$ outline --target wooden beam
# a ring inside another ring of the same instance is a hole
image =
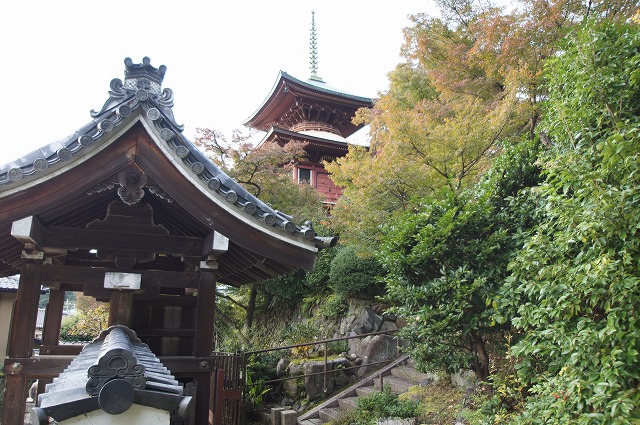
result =
[[[15,375],[22,375],[30,379],[51,379],[56,377],[65,370],[76,355],[49,355],[27,358],[18,358],[10,357],[5,359],[4,372],[6,376]],[[196,373],[211,372],[215,367],[215,357],[206,356],[202,357],[186,356],[161,356],[159,358],[163,365],[169,369],[171,373],[177,376],[186,377],[192,376]],[[74,351],[79,352],[79,346],[73,344]]]
[[[4,372],[7,377],[12,376],[22,376],[28,379],[52,379],[56,377],[66,369],[71,362],[76,356],[72,355],[48,355],[28,358],[22,358],[10,357],[5,359],[4,368]],[[26,398],[26,392],[23,398],[23,402]]]
[[[29,358],[32,353],[40,292],[40,265],[35,263],[25,263],[21,270],[20,282],[11,322],[8,353],[10,357],[18,357]],[[6,376],[4,403],[2,422],[7,425],[22,425],[26,405],[27,391],[27,380],[20,363],[13,363],[5,359],[5,371],[9,369],[16,372]]]
[[[42,345],[40,348],[40,359],[44,356],[51,355],[77,355],[81,352],[85,345],[75,344],[72,345]]]
[[[26,263],[22,266],[15,307],[13,312],[9,343],[9,348],[8,352],[10,357],[30,357],[32,352],[40,293],[40,264]]]
[[[11,235],[23,244],[29,243],[41,247],[45,236],[46,230],[36,217],[32,216],[29,216],[22,219],[14,221],[11,228]]]
[[[120,325],[131,327],[132,312],[133,304],[133,292],[129,291],[119,291],[115,290],[111,292],[109,316],[109,326]]]
[[[223,235],[213,230],[203,241],[203,246],[202,257],[206,257],[210,255],[217,256],[221,255],[228,251],[229,243],[229,239]]]
[[[211,378],[212,372],[195,374],[193,380],[196,385],[196,392],[195,417],[195,423],[204,425],[209,423],[209,403],[211,396]]]
[[[6,375],[4,398],[2,415],[2,419],[1,423],[7,425],[23,425],[26,405],[27,379],[24,375]]]
[[[102,230],[49,226],[38,244],[45,250],[49,249],[84,250],[99,249],[123,252],[148,252],[178,256],[201,256],[203,249],[202,238],[170,235],[126,233]]]
[[[43,283],[48,284],[55,284],[59,283],[70,284],[81,284],[85,287],[91,287],[104,288],[105,273],[122,271],[114,268],[102,268],[75,266],[44,265],[41,269],[41,278]],[[142,288],[198,288],[199,279],[199,272],[185,272],[150,270],[134,270],[130,272],[142,275]]]

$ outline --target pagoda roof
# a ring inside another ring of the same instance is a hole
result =
[[[11,236],[12,222],[34,215],[44,226],[84,228],[91,222],[104,219],[108,208],[114,201],[140,205],[144,203],[151,207],[155,223],[166,228],[170,235],[204,238],[216,232],[229,239],[228,251],[219,258],[216,275],[219,282],[237,286],[262,280],[300,268],[312,268],[319,248],[335,241],[317,237],[308,221],[301,225],[293,223],[293,217],[276,210],[252,195],[222,171],[182,133],[183,127],[177,123],[172,112],[173,94],[169,88],[160,88],[166,67],[154,68],[145,57],[142,64],[134,64],[128,57],[125,61],[125,80],[115,79],[111,81],[108,99],[99,111],[91,111],[91,121],[64,139],[46,145],[16,160],[0,166],[0,277],[16,274],[24,261],[20,255],[25,246]]]
[[[343,116],[334,124],[345,138],[356,132],[360,127],[352,123],[351,119],[355,114],[356,110],[362,107],[373,107],[373,99],[350,94],[330,86],[322,81],[311,79],[304,81],[295,78],[283,71],[280,71],[272,90],[259,108],[242,123],[246,126],[266,131],[273,125],[282,126],[282,119],[289,111],[303,103],[314,104],[321,108],[329,110],[334,109]]]
[[[306,132],[296,132],[279,127],[272,126],[259,143],[260,144],[271,141],[276,142],[283,141],[287,142],[292,140],[306,143],[306,151],[311,149],[320,150],[324,153],[336,156],[344,156],[348,152],[349,144],[345,141],[336,140],[336,136],[329,132],[326,137],[321,137],[321,132],[314,132],[310,134]]]

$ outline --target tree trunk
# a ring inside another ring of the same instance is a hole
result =
[[[478,380],[478,381],[482,382],[486,389],[492,394],[492,386],[487,381],[489,376],[490,370],[490,360],[488,355],[486,349],[484,342],[482,338],[478,336],[472,336],[472,343],[473,351],[475,352],[477,360],[474,365],[474,371]]]
[[[250,291],[249,297],[249,301],[247,307],[247,312],[245,320],[245,329],[249,329],[252,327],[255,309],[256,300],[257,296],[257,290],[255,285],[252,285]]]

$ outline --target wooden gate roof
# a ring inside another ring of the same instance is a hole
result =
[[[146,57],[141,64],[134,64],[128,57],[125,61],[125,80],[115,79],[111,81],[108,99],[99,111],[91,111],[92,120],[67,138],[47,145],[13,162],[0,166],[0,277],[17,273],[23,262],[20,255],[25,246],[11,236],[11,222],[33,215],[45,226],[84,228],[91,222],[104,219],[109,205],[119,199],[135,207],[138,200],[152,206],[155,223],[165,227],[170,235],[198,237],[203,238],[215,231],[229,238],[229,250],[218,259],[217,281],[236,286],[262,280],[299,268],[312,268],[318,250],[332,241],[317,236],[309,223],[295,224],[292,217],[275,210],[249,193],[223,172],[182,134],[183,127],[177,123],[172,112],[173,92],[161,86],[166,67],[154,68]],[[80,261],[92,255],[90,251],[76,250],[66,261]],[[158,258],[168,263],[174,260]]]

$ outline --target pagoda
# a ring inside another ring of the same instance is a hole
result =
[[[372,108],[373,99],[350,94],[328,85],[317,75],[318,61],[317,36],[314,11],[312,13],[312,23],[310,41],[311,52],[310,61],[311,77],[304,81],[295,78],[281,70],[272,89],[262,105],[242,124],[248,127],[267,132],[260,143],[273,142],[283,145],[292,141],[304,142],[306,157],[294,164],[293,177],[296,182],[312,184],[324,197],[326,205],[333,205],[342,196],[342,189],[333,183],[323,164],[348,154],[348,138],[363,126],[353,124],[352,119],[359,108]]]

